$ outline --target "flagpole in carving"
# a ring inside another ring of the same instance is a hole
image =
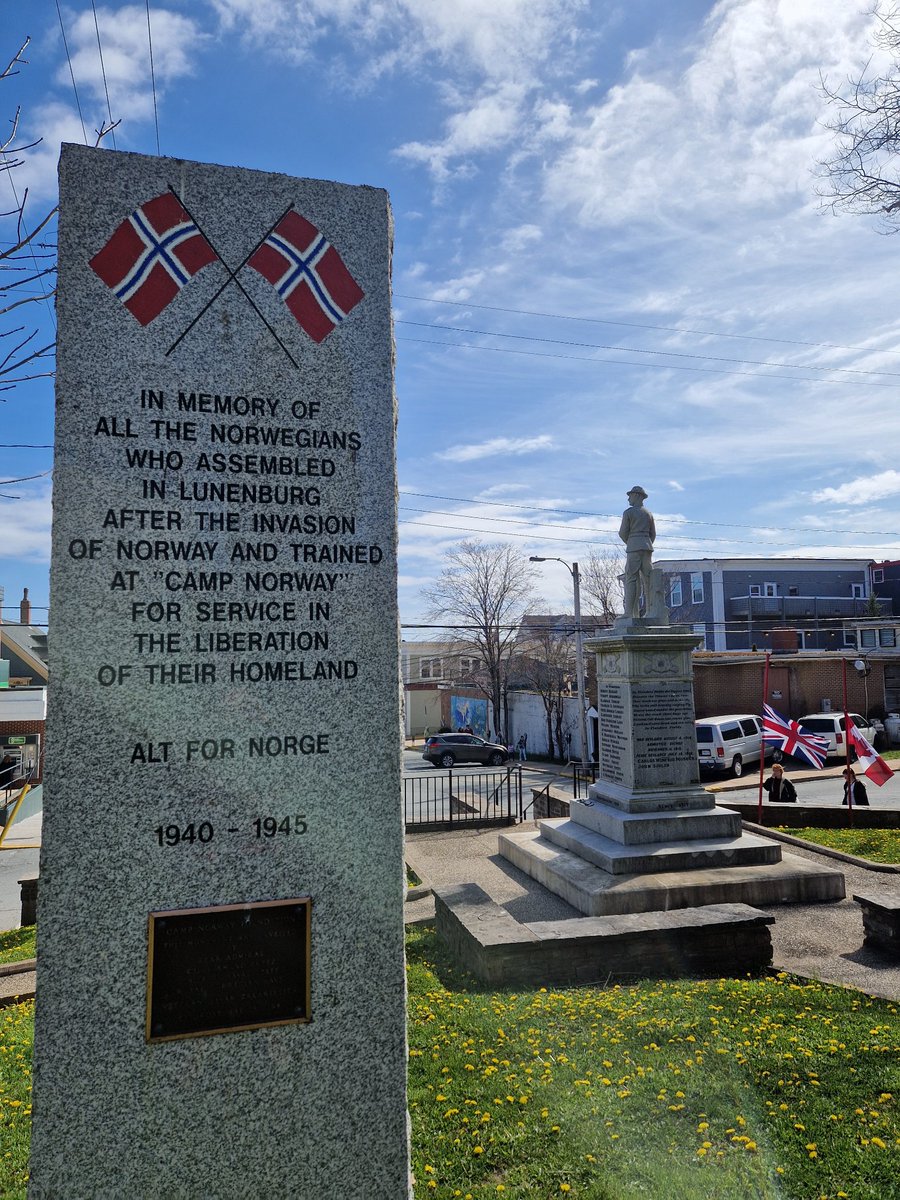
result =
[[[293,209],[290,204],[283,214],[279,216],[266,233],[248,253],[239,265],[233,271],[227,264],[219,253],[214,251],[230,276],[219,288],[192,320],[166,352],[166,358],[170,355],[229,285],[234,282],[275,339],[295,368],[299,370],[298,364],[276,332],[237,277],[240,272],[284,218]],[[213,245],[176,191],[170,183],[169,189],[178,199],[208,244]]]

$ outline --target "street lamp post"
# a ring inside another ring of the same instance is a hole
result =
[[[576,670],[582,753],[582,761],[587,762],[589,758],[589,745],[587,731],[586,695],[583,654],[583,639],[580,600],[580,578],[578,562],[570,563],[559,558],[548,558],[537,556],[530,556],[530,562],[556,561],[562,563],[569,571],[572,576],[574,595],[576,648]]]

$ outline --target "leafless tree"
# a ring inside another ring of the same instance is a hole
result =
[[[520,618],[532,597],[528,563],[511,546],[468,540],[447,553],[447,563],[434,583],[422,590],[430,619],[443,621],[454,627],[447,633],[462,654],[470,654],[484,665],[474,677],[493,704],[495,725],[502,724],[504,738],[509,739],[508,716],[505,705],[509,668]]]
[[[24,380],[52,376],[55,342],[44,343],[34,322],[28,319],[29,305],[51,301],[55,295],[56,256],[55,243],[40,240],[57,215],[57,205],[38,214],[33,225],[27,215],[29,193],[26,187],[20,195],[15,186],[14,172],[23,165],[27,151],[34,148],[41,141],[23,142],[19,136],[20,108],[16,107],[10,131],[0,143],[0,174],[8,176],[14,207],[0,214],[4,230],[3,240],[0,244],[0,392],[8,391]],[[18,74],[20,66],[28,64],[24,54],[31,40],[27,38],[0,74],[0,82]],[[115,127],[117,123],[103,125],[96,132],[96,145]]]
[[[582,611],[596,617],[602,618],[606,624],[611,624],[623,611],[624,597],[622,581],[624,570],[624,556],[611,549],[592,553],[581,568]]]
[[[835,114],[825,125],[835,134],[835,149],[831,158],[819,163],[819,175],[823,182],[819,190],[827,206],[834,210],[878,215],[884,233],[900,232],[900,9],[893,5],[884,9],[877,5],[873,11],[878,23],[873,41],[878,48],[887,52],[893,61],[886,73],[871,73],[869,64],[858,79],[850,78],[839,87],[833,86],[823,77],[819,89]]]
[[[519,673],[531,689],[540,695],[545,714],[548,755],[564,758],[564,697],[570,694],[572,680],[575,674],[575,655],[574,620],[566,627],[552,626],[546,622],[529,624],[527,616],[523,623],[527,628],[517,647],[517,660]]]

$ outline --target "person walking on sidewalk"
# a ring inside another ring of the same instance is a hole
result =
[[[524,762],[527,761],[527,734],[523,733],[518,740],[517,744],[518,756],[520,762]]]

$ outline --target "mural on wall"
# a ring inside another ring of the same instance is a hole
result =
[[[454,731],[470,727],[473,733],[483,737],[487,737],[487,699],[451,696],[451,724]]]

